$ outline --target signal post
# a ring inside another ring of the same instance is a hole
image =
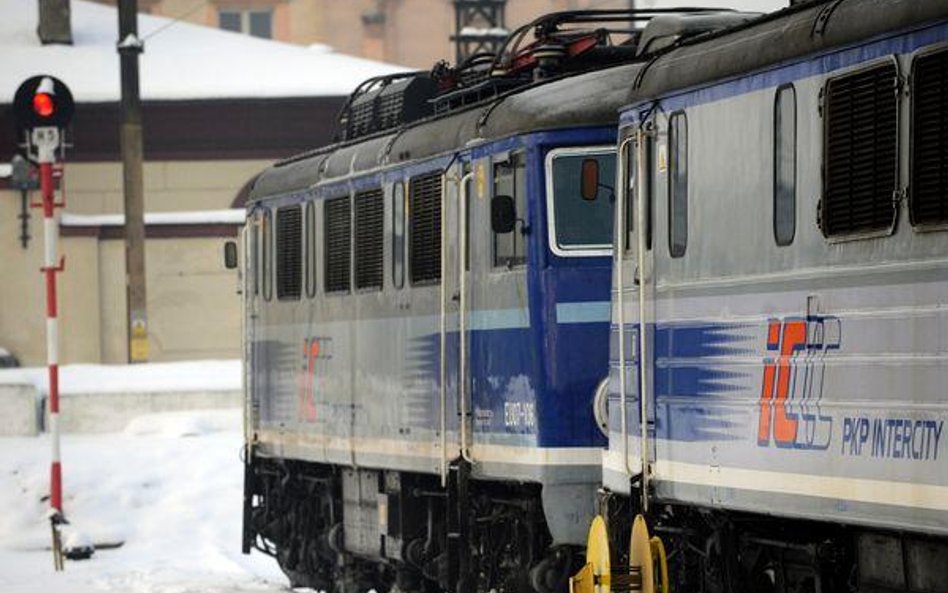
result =
[[[42,271],[46,285],[46,334],[47,340],[49,429],[52,445],[50,476],[50,515],[55,569],[63,570],[63,553],[59,527],[64,523],[59,425],[58,319],[57,274],[64,270],[64,258],[58,257],[58,224],[55,214],[56,208],[64,207],[64,203],[56,201],[55,175],[57,158],[64,151],[64,131],[72,116],[73,102],[71,93],[65,84],[50,76],[35,76],[22,83],[16,93],[14,103],[18,126],[24,132],[27,155],[39,165],[41,202],[30,206],[42,208],[44,223],[44,255]]]

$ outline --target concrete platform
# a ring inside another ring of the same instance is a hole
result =
[[[165,412],[192,410],[238,409],[242,407],[242,395],[240,390],[207,390],[203,391],[184,391],[113,393],[98,394],[70,393],[61,396],[60,430],[64,433],[103,433],[123,431],[132,419],[142,415]]]
[[[0,384],[0,436],[35,436],[41,431],[42,407],[43,401],[33,384]]]

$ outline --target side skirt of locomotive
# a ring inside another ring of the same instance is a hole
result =
[[[570,575],[579,565],[582,550],[574,546],[552,546],[537,484],[488,482],[470,478],[468,465],[462,461],[451,464],[446,487],[442,487],[438,476],[379,470],[360,469],[257,456],[248,451],[245,481],[243,548],[246,554],[253,548],[275,557],[293,586],[304,586],[327,592],[363,593],[371,588],[383,593],[396,585],[399,591],[508,592],[564,593]]]
[[[636,537],[639,503],[627,496],[601,491],[599,504],[601,528],[594,523],[590,531],[586,574],[580,572],[571,579],[571,590],[578,593],[607,581],[614,583],[607,591],[680,591],[708,593],[948,593],[948,538],[870,529],[855,526],[673,504],[658,504],[648,516],[648,523],[656,537]],[[667,552],[667,578],[662,580],[660,567]],[[641,588],[623,586],[631,576],[633,583],[643,580]],[[655,553],[655,541],[660,540],[661,559]],[[610,573],[604,582],[602,572]]]

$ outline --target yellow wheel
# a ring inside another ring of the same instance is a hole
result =
[[[642,584],[642,593],[670,593],[666,555],[664,545],[659,537],[650,537],[644,516],[637,515],[633,523],[630,542],[630,569],[638,568],[641,572]],[[656,583],[655,574],[655,561],[659,563],[659,579]]]
[[[586,564],[577,574],[570,578],[570,593],[610,593],[611,573],[609,541],[605,521],[601,516],[596,516],[592,522],[588,535],[586,553]]]

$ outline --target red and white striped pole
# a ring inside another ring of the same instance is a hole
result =
[[[59,413],[59,382],[58,353],[59,343],[57,289],[57,273],[63,271],[64,259],[58,259],[58,224],[54,210],[64,204],[56,202],[55,195],[54,165],[57,149],[60,145],[60,132],[56,127],[34,128],[31,140],[36,150],[40,176],[41,204],[44,222],[44,257],[42,271],[45,277],[46,289],[46,337],[47,341],[49,428],[52,450],[50,474],[50,508],[53,536],[54,565],[58,571],[63,569],[61,540],[58,527],[64,520],[62,499],[62,466],[60,452]]]

